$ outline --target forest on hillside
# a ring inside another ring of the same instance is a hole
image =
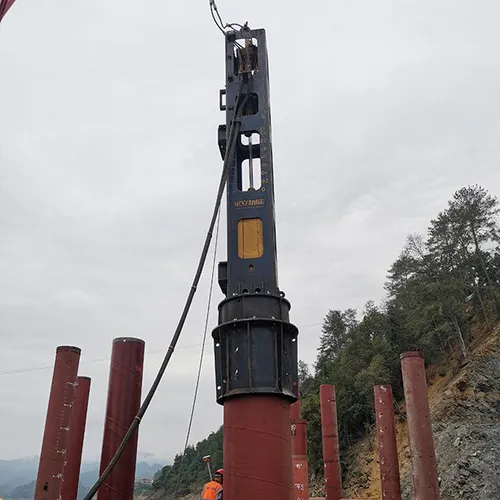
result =
[[[223,439],[222,426],[217,431],[212,433],[204,440],[199,442],[194,446],[188,446],[183,454],[176,455],[173,464],[165,466],[155,477],[152,488],[156,490],[161,489],[168,495],[174,497],[178,494],[182,496],[198,489],[201,491],[202,484],[209,480],[209,476],[206,463],[203,460],[203,456],[211,455],[211,467],[213,472],[224,465],[222,459]]]
[[[410,234],[398,258],[388,270],[385,299],[378,305],[370,300],[360,313],[354,309],[331,309],[324,318],[316,362],[312,367],[299,361],[302,415],[308,422],[309,469],[312,476],[322,475],[322,462],[319,394],[319,384],[327,383],[336,385],[341,456],[344,464],[349,461],[351,447],[373,427],[374,419],[373,385],[392,384],[396,401],[403,398],[399,353],[410,350],[422,350],[427,363],[437,363],[447,357],[458,362],[467,358],[473,335],[472,326],[480,323],[485,330],[491,328],[500,317],[500,235],[498,217],[500,212],[497,198],[482,187],[475,184],[456,191],[444,210],[431,220],[426,235]],[[156,477],[152,488],[162,490],[167,494],[198,489],[207,478],[206,466],[202,460],[203,455],[211,454],[216,467],[222,466],[222,428],[205,440],[177,455],[173,464],[164,468]]]

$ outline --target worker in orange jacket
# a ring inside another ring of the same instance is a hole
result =
[[[217,498],[221,498],[223,479],[223,469],[218,469],[214,474],[213,480],[212,480],[204,485],[201,496],[201,500],[216,500]]]

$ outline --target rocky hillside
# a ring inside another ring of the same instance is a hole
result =
[[[461,364],[443,365],[431,368],[428,373],[429,385],[429,396],[438,464],[442,500],[453,500],[464,498],[471,500],[492,500],[500,497],[500,326],[490,334],[478,335],[468,360]],[[352,465],[347,469],[346,494],[351,497],[381,499],[381,494],[375,437],[373,432],[353,452]],[[397,431],[403,500],[413,499],[410,455],[404,409],[402,405],[397,422]]]

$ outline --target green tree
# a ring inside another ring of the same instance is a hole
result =
[[[320,372],[329,361],[333,361],[349,340],[350,332],[357,326],[356,314],[356,310],[352,309],[348,309],[344,311],[336,310],[330,310],[327,314],[323,322],[322,331],[315,368],[316,372]]]
[[[453,200],[449,201],[449,217],[456,230],[460,234],[465,251],[474,255],[473,263],[476,267],[477,278],[486,284],[489,292],[493,299],[498,317],[500,314],[500,304],[489,268],[492,255],[483,251],[485,245],[500,243],[500,233],[498,223],[498,216],[500,212],[497,198],[491,195],[481,186],[475,185],[462,188],[454,194]]]
[[[209,478],[206,465],[203,459],[204,456],[211,455],[211,467],[216,469],[223,466],[223,458],[222,454],[223,444],[222,426],[218,431],[210,434],[205,440],[198,442],[195,446],[191,445],[186,448],[183,453],[175,456],[173,464],[163,468],[153,481],[153,489],[158,490],[162,490],[168,498],[173,498],[175,492],[180,497],[200,490],[202,486]]]

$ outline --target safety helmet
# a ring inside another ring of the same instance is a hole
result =
[[[217,469],[219,470],[215,471],[214,475],[219,475],[223,476],[223,469]]]

